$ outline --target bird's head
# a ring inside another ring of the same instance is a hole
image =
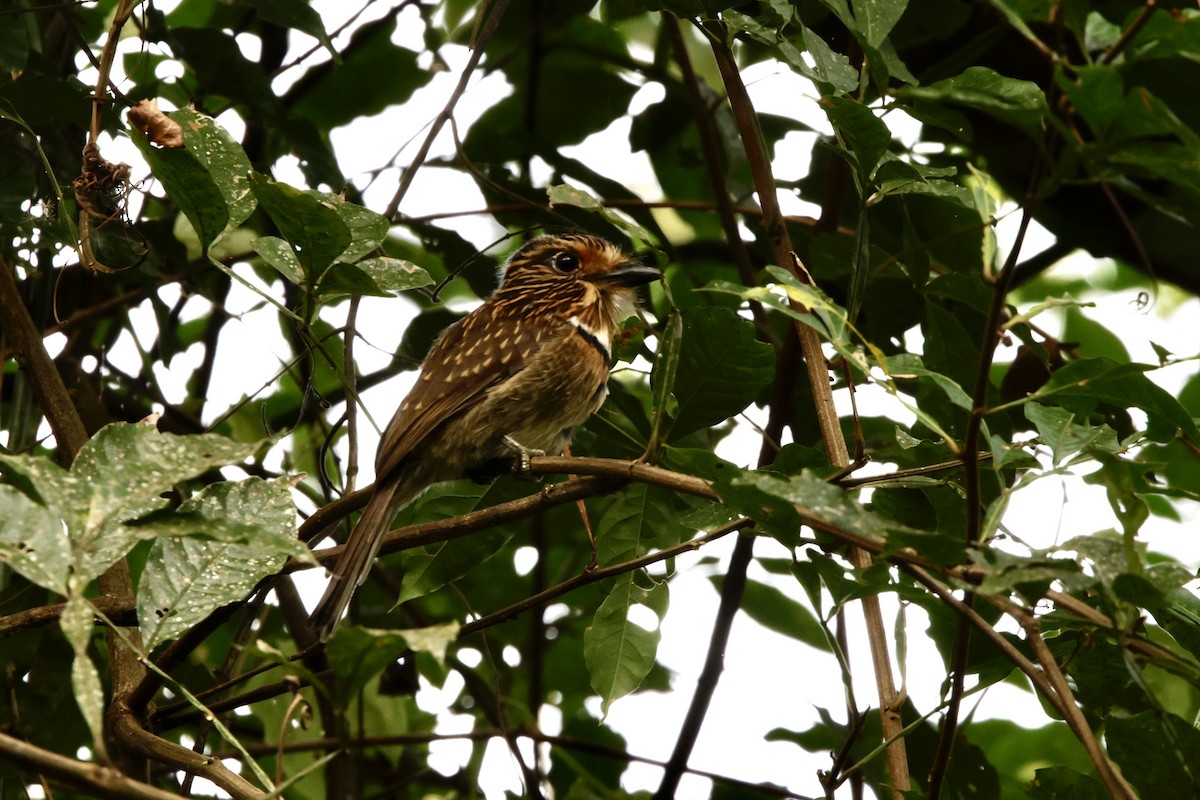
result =
[[[501,286],[494,297],[500,304],[521,305],[529,315],[553,314],[568,318],[572,316],[587,317],[591,324],[610,329],[633,310],[637,286],[659,279],[660,272],[635,260],[618,246],[602,238],[587,234],[569,233],[538,237],[520,248],[506,263]]]

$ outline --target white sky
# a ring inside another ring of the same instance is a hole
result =
[[[766,631],[739,614],[727,652],[726,668],[691,762],[696,767],[742,779],[778,783],[802,794],[821,795],[815,771],[830,767],[826,754],[805,754],[793,745],[764,742],[765,733],[775,727],[803,730],[818,722],[814,707],[825,706],[842,719],[841,680],[832,657]],[[702,665],[718,598],[709,581],[713,569],[695,566],[700,559],[719,556],[724,570],[733,537],[728,537],[696,554],[680,557],[671,587],[671,611],[663,625],[659,660],[675,673],[672,693],[637,695],[615,702],[609,720],[638,756],[667,759]],[[334,131],[331,137],[344,172],[359,186],[404,144],[398,163],[408,165],[428,123],[445,102],[467,56],[465,49],[443,48],[452,71],[440,73],[408,103]],[[218,409],[258,390],[290,355],[272,312],[256,310],[260,299],[234,285],[228,308],[238,319],[225,327],[208,407]],[[1075,479],[1048,478],[1019,494],[1004,523],[1036,546],[1115,525],[1102,489]],[[1125,296],[1102,297],[1091,315],[1121,334],[1134,359],[1153,363],[1157,358],[1146,342],[1153,340],[1180,354],[1194,352],[1200,300],[1177,298],[1166,289],[1165,300],[1149,312],[1137,310]],[[812,86],[780,65],[759,64],[744,75],[757,109],[799,118],[817,130],[829,130]],[[650,199],[661,197],[645,156],[628,152],[627,118],[568,152]],[[406,299],[363,298],[359,322],[365,342],[355,347],[360,369],[367,373],[387,365],[415,306]],[[483,207],[484,200],[470,179],[452,170],[421,170],[401,209],[413,215]],[[908,676],[907,690],[922,711],[937,705],[945,668],[924,633],[923,613],[911,607],[908,612],[908,662],[895,674]],[[978,702],[975,718],[1004,717],[1032,726],[1048,722],[1033,695],[1003,684],[967,701],[966,713]],[[1152,519],[1145,529],[1153,547],[1174,554],[1190,566],[1200,562],[1200,541],[1181,535],[1182,526]],[[509,90],[499,75],[475,82],[455,110],[460,132]],[[484,771],[489,798],[520,789],[518,771],[503,746],[490,747]],[[362,396],[377,424],[385,423],[411,383],[411,372],[365,392]],[[806,172],[812,134],[792,134],[778,151],[777,175],[794,180]],[[878,705],[863,636],[855,634],[851,651],[858,702],[863,706]],[[744,425],[721,446],[720,454],[740,465],[752,465],[759,446],[756,433]],[[170,399],[181,399],[186,379],[202,354],[198,349],[179,356],[160,377]],[[387,169],[365,190],[366,205],[381,212],[397,186],[398,169]],[[490,219],[463,218],[445,223],[482,246],[501,231]],[[106,158],[133,164],[135,179],[149,172],[127,138],[101,142]],[[906,421],[908,413],[879,391],[865,388],[857,396],[864,413],[887,413]],[[419,699],[428,710],[446,710],[462,686],[454,676],[446,687],[426,687]],[[626,790],[655,789],[661,770],[633,763],[623,780]],[[411,7],[401,17],[397,41],[417,51],[422,47],[419,17]],[[449,742],[435,749],[434,765],[449,771],[465,761],[468,744]],[[334,30],[358,4],[317,0],[328,30]],[[132,341],[122,340],[109,358],[135,371],[142,361]],[[677,795],[683,800],[707,799],[710,787],[705,779],[687,778]],[[1196,371],[1193,364],[1154,375],[1173,391]],[[376,436],[364,425],[362,483],[369,481]],[[913,122],[894,113],[885,117],[898,137],[910,141],[917,131]],[[799,599],[798,586],[775,579],[755,564],[750,578],[775,585]],[[314,598],[325,580],[314,570],[298,575],[302,591]],[[286,159],[274,168],[278,179],[304,185],[296,164]],[[786,213],[813,214],[817,208],[783,192]],[[152,332],[155,320],[147,304],[134,311],[134,327]],[[788,557],[788,552],[769,539],[758,540],[757,556]],[[437,139],[430,158],[454,153],[448,129]],[[635,110],[656,99],[662,89],[644,86],[634,101]],[[996,229],[1001,243],[1012,240],[1016,219],[1010,215]],[[305,52],[316,42],[294,33],[293,53]],[[445,714],[444,731],[459,730],[470,721]],[[1049,235],[1036,231],[1029,252],[1049,245]],[[1096,269],[1084,257],[1056,269]],[[226,114],[219,121],[239,137],[240,122]],[[892,597],[883,598],[889,626],[897,611]],[[325,315],[334,325],[344,318],[345,304]],[[1062,322],[1049,314],[1038,322],[1053,332]],[[295,69],[278,80],[281,89],[303,74]],[[195,300],[190,316],[206,314],[205,301]],[[762,410],[751,408],[747,416],[762,423]],[[176,3],[159,1],[155,5],[166,12]],[[244,36],[250,56],[258,43]],[[1196,520],[1196,508],[1185,509],[1188,521]],[[257,282],[248,269],[238,273]]]

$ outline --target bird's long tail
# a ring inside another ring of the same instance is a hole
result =
[[[376,485],[372,495],[346,542],[345,547],[331,573],[330,581],[323,596],[309,617],[309,626],[324,642],[331,636],[357,588],[367,577],[392,520],[399,509],[418,493],[405,486],[405,481],[401,479]]]

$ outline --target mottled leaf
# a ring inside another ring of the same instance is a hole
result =
[[[241,482],[226,482],[212,485],[181,506],[178,512],[154,527],[160,538],[153,545],[137,589],[139,622],[147,649],[176,637],[220,607],[242,599],[264,577],[276,573],[289,557],[312,562],[311,554],[295,537],[295,512],[288,480],[265,481],[252,477]]]
[[[183,148],[164,149],[153,146],[137,128],[130,128],[130,137],[148,163],[154,175],[163,186],[168,196],[178,205],[196,232],[202,249],[206,250],[225,229],[230,221],[230,213],[223,194],[208,171],[192,152]]]
[[[182,129],[184,146],[204,168],[223,199],[228,215],[227,229],[236,227],[246,220],[257,206],[249,182],[252,169],[250,162],[241,146],[216,120],[187,108],[168,113],[168,117],[178,123]]]
[[[331,204],[320,200],[309,193],[275,181],[258,173],[252,173],[251,186],[258,201],[278,227],[283,236],[291,245],[304,271],[307,286],[311,289],[325,269],[344,252],[351,242],[351,234],[343,218]]]

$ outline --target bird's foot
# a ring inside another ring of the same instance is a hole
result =
[[[545,452],[541,450],[528,448],[518,442],[509,435],[504,435],[503,440],[504,444],[515,452],[518,458],[518,464],[516,469],[516,473],[527,477],[531,477],[531,459],[536,456],[544,456]]]

